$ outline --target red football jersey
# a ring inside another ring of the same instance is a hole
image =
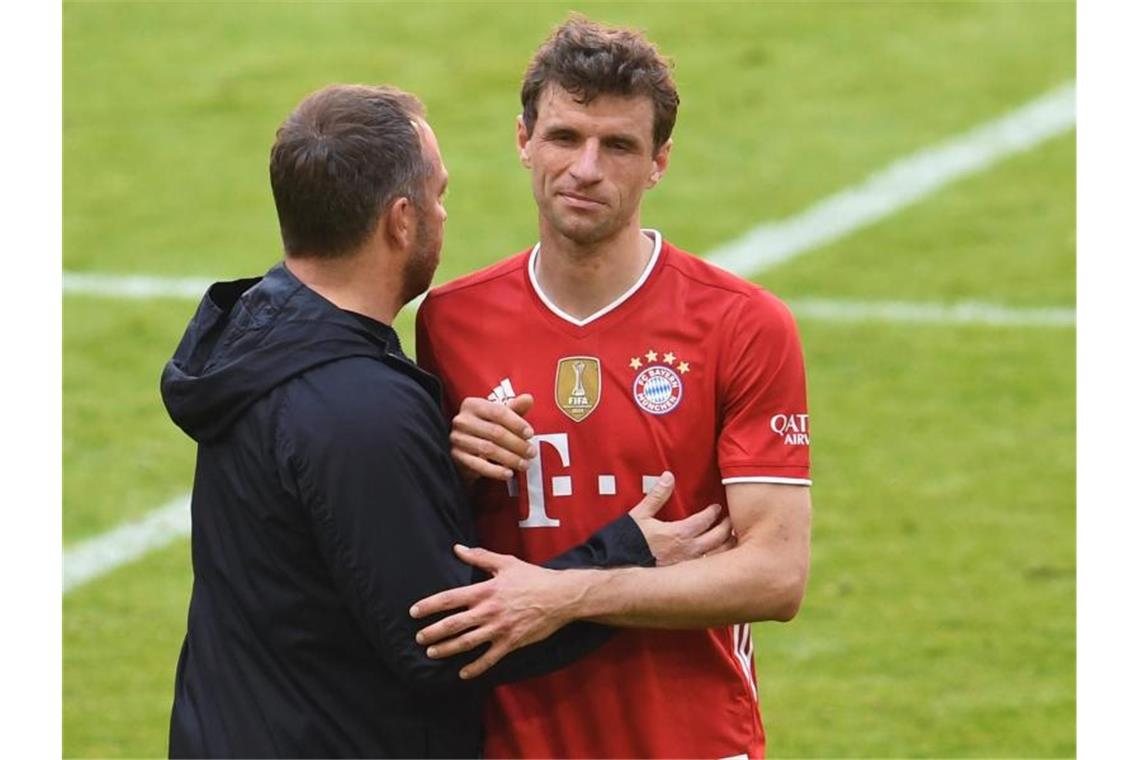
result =
[[[801,345],[790,311],[770,293],[663,242],[659,233],[649,230],[655,251],[641,279],[612,305],[583,320],[562,313],[539,288],[535,274],[540,246],[431,291],[417,315],[417,361],[442,379],[445,402],[453,412],[467,395],[501,399],[532,392],[536,404],[528,415],[540,454],[517,482],[481,481],[476,493],[477,525],[484,547],[540,563],[587,539],[591,533],[633,507],[665,468],[676,474],[676,491],[658,516],[673,521],[725,499],[725,483],[768,482],[809,485],[808,417]],[[624,629],[596,652],[555,674],[495,688],[486,719],[488,757],[762,757],[765,742],[755,690],[750,626],[746,625],[683,631]]]

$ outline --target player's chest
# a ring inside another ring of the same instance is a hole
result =
[[[716,353],[699,335],[665,327],[657,329],[617,330],[572,340],[541,331],[515,343],[510,350],[487,351],[468,363],[462,395],[490,396],[502,400],[526,393],[534,395],[535,405],[525,417],[534,429],[538,455],[522,477],[496,490],[496,498],[483,501],[487,526],[497,518],[512,531],[518,528],[560,528],[569,533],[548,536],[551,551],[561,547],[558,541],[581,540],[593,530],[627,510],[647,492],[663,469],[672,469],[690,491],[713,476],[719,413],[716,385]],[[670,514],[685,507],[679,498]]]
[[[572,339],[550,332],[536,331],[495,349],[471,352],[460,371],[464,377],[452,376],[450,386],[460,391],[458,398],[474,395],[503,400],[528,392],[535,397],[535,406],[527,416],[537,433],[566,433],[570,438],[603,450],[612,446],[626,449],[631,439],[670,448],[710,436],[718,415],[715,348],[697,332],[667,327],[646,330],[642,325],[640,329],[618,329]]]

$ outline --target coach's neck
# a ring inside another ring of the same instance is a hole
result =
[[[382,234],[374,234],[364,245],[352,252],[335,256],[286,256],[285,265],[301,282],[341,309],[361,314],[390,326],[406,301],[403,260],[386,243]]]

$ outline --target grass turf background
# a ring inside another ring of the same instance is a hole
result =
[[[1074,337],[1072,331],[804,321],[801,325],[809,369],[816,507],[812,580],[803,612],[791,625],[756,625],[758,675],[771,756],[1069,756],[1075,754]],[[64,3],[64,269],[226,278],[262,272],[280,255],[265,163],[275,127],[304,94],[330,81],[392,82],[417,93],[426,102],[451,175],[448,231],[438,283],[529,245],[535,234],[534,206],[511,144],[519,78],[533,48],[569,8],[564,5],[484,4]],[[644,220],[690,251],[706,251],[762,221],[787,216],[898,157],[1005,111],[1073,77],[1074,13],[1072,4],[875,4],[578,5],[596,19],[642,26],[675,61],[682,100],[670,173],[645,203]],[[1065,136],[946,189],[915,207],[765,274],[758,280],[784,298],[839,297],[867,300],[988,300],[1014,306],[1068,306],[1074,299],[1074,142]],[[64,297],[64,546],[143,514],[189,488],[194,447],[166,418],[157,395],[158,374],[195,305],[185,300],[128,301]],[[161,756],[189,587],[188,544],[183,540],[64,597],[64,754],[84,757]]]

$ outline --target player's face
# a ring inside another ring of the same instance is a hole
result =
[[[643,193],[658,182],[666,168],[671,141],[654,152],[652,139],[653,107],[650,97],[601,95],[588,104],[577,103],[569,92],[552,84],[541,94],[534,127],[529,137],[520,117],[518,125],[518,145],[523,164],[531,170],[533,190],[543,224],[580,245],[591,245],[607,240],[629,225],[640,224],[639,208]]]
[[[449,176],[443,164],[437,140],[429,125],[420,121],[420,133],[426,156],[432,168],[424,186],[422,202],[416,207],[416,229],[413,247],[408,260],[405,279],[405,296],[410,300],[429,288],[440,259],[444,233],[444,223],[447,217],[444,201]]]

